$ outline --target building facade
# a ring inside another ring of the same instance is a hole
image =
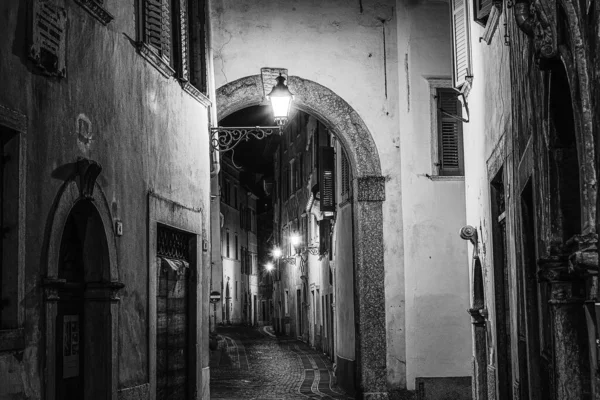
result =
[[[569,1],[493,2],[489,4],[453,1],[451,5],[454,13],[455,85],[462,94],[461,100],[470,110],[469,123],[464,125],[467,225],[461,234],[469,241],[470,292],[473,346],[473,399],[596,399],[600,397],[598,382],[597,255],[597,208],[599,72],[599,18],[597,2],[578,3]]]
[[[0,221],[4,234],[1,246],[0,398],[23,399],[101,399],[165,398],[208,398],[208,326],[203,321],[207,318],[208,252],[210,165],[209,151],[210,97],[214,99],[207,6],[204,2],[172,2],[176,10],[163,9],[153,1],[4,1],[0,6],[0,53],[0,134],[3,151]],[[207,162],[196,162],[200,153]]]
[[[222,289],[221,318],[216,323],[256,325],[258,320],[258,262],[257,220],[256,207],[257,196],[245,185],[240,180],[240,172],[229,159],[222,157],[220,173],[221,227],[221,252],[222,274],[221,285]]]
[[[268,89],[268,71],[281,71],[294,97],[293,107],[320,122],[335,138],[348,157],[352,191],[348,206],[337,204],[331,238],[337,242],[351,234],[352,254],[333,251],[335,274],[347,258],[354,285],[339,285],[354,307],[345,320],[355,319],[351,330],[334,329],[330,336],[347,335],[347,343],[355,342],[351,350],[342,350],[339,339],[332,349],[341,378],[344,362],[354,374],[353,386],[359,396],[386,396],[390,392],[401,393],[440,384],[457,389],[463,397],[470,395],[471,346],[470,326],[464,310],[468,308],[468,270],[464,265],[468,247],[457,233],[465,224],[465,184],[461,175],[460,126],[438,114],[438,91],[452,86],[450,11],[447,3],[390,1],[372,3],[333,1],[317,4],[306,0],[283,5],[274,1],[223,1],[212,9],[214,47],[221,49],[214,59],[218,118],[222,119],[243,108],[263,103]],[[329,276],[315,278],[312,290],[296,269],[295,283],[287,282],[289,319],[278,313],[279,301],[285,311],[284,299],[276,293],[285,293],[286,287],[279,287],[274,294],[274,310],[283,330],[288,323],[290,334],[324,345],[327,328],[319,322],[316,329],[308,321],[321,321],[331,307],[335,321],[342,303],[338,300],[321,301],[329,287]],[[297,333],[294,306],[300,289],[300,304],[311,305],[313,289],[317,305],[306,310],[308,320]],[[336,231],[346,217],[352,220],[352,230]],[[453,146],[444,146],[444,131]],[[336,296],[334,279],[329,294]],[[294,265],[280,268],[300,268],[300,260]],[[327,256],[320,263],[331,264]],[[350,388],[348,372],[345,387]]]

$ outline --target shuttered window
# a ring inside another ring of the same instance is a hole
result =
[[[323,212],[335,212],[335,155],[333,147],[322,146],[319,150],[319,182],[320,202],[321,200],[320,209]]]
[[[144,41],[149,45],[164,59],[170,64],[171,57],[171,20],[170,15],[171,7],[170,0],[145,0],[144,37]]]
[[[319,224],[319,255],[323,255],[330,252],[330,245],[331,225],[328,219],[322,219]]]
[[[344,151],[342,151],[341,164],[341,192],[343,196],[349,194],[350,188],[350,175],[349,162],[347,157]]]
[[[461,105],[454,90],[447,88],[437,88],[438,122],[438,175],[447,176],[464,176],[463,159],[462,128],[462,122],[442,112],[442,110],[449,114],[460,116],[462,109]]]
[[[190,83],[200,91],[206,94],[207,71],[206,70],[206,50],[207,46],[206,41],[206,0],[188,0],[188,26],[189,32],[188,37],[189,49],[189,77]]]
[[[491,11],[491,9],[493,4],[492,0],[474,0],[474,8],[473,6],[475,21],[476,21],[484,26]]]
[[[468,9],[464,0],[451,0],[452,22],[453,52],[453,86],[460,89],[466,82],[466,77],[470,75],[471,67],[470,44],[467,13]]]

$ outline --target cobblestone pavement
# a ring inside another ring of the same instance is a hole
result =
[[[210,383],[211,399],[250,399],[263,400],[350,399],[336,386],[331,363],[323,354],[312,349],[302,342],[285,337],[274,337],[267,333],[264,328],[234,327],[220,327],[217,332],[220,336],[219,350],[211,356],[211,379]]]

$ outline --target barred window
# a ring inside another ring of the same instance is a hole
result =
[[[164,226],[158,226],[157,241],[157,256],[186,261],[190,263],[190,235],[186,233]]]

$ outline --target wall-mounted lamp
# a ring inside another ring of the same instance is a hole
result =
[[[266,97],[270,101],[272,108],[276,126],[236,127],[219,127],[211,128],[211,146],[213,150],[220,152],[225,152],[233,149],[242,141],[247,141],[253,138],[261,140],[277,131],[280,135],[283,130],[283,126],[287,123],[292,102],[294,97],[284,82],[285,78],[280,74],[276,79],[277,83]]]

